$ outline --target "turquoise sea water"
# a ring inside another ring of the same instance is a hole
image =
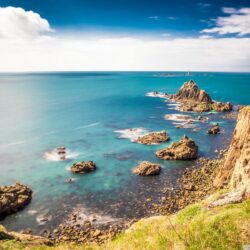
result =
[[[189,77],[180,72],[176,75],[171,77],[162,77],[156,72],[136,73],[102,72],[76,73],[64,73],[11,74],[0,74],[0,184],[5,185],[20,181],[31,186],[34,192],[34,196],[30,205],[20,212],[4,219],[1,223],[11,229],[17,230],[30,228],[38,232],[43,229],[55,226],[63,220],[69,211],[78,204],[84,206],[89,213],[95,212],[119,218],[124,217],[143,216],[146,212],[142,205],[148,197],[153,197],[156,203],[162,196],[161,190],[165,187],[170,187],[176,185],[176,180],[185,168],[193,165],[193,162],[167,162],[157,159],[154,155],[154,151],[172,143],[168,142],[162,145],[148,146],[133,143],[126,139],[119,139],[114,130],[141,127],[151,130],[166,130],[171,137],[172,141],[179,140],[182,135],[186,134],[195,140],[199,146],[199,155],[211,157],[216,156],[215,150],[227,146],[232,134],[235,121],[227,119],[223,119],[221,114],[208,115],[210,119],[209,123],[199,124],[201,128],[200,132],[195,132],[190,129],[176,129],[172,122],[164,120],[164,114],[180,113],[167,106],[163,99],[146,97],[145,93],[156,90],[174,94],[185,81],[193,79],[217,101],[230,101],[234,104],[250,104],[250,74],[222,73],[194,73]],[[161,175],[147,178],[136,176],[131,173],[131,169],[141,160],[147,160],[160,163],[163,167]],[[64,162],[53,162],[44,158],[44,153],[62,144],[77,155],[75,159]],[[71,164],[81,160],[92,160],[97,163],[98,168],[96,172],[85,175],[73,175],[67,170]],[[206,132],[213,122],[221,122],[222,133],[215,137],[208,136]],[[52,219],[44,225],[38,225],[36,218],[40,215],[49,215]],[[66,178],[77,178],[75,183],[65,183]]]

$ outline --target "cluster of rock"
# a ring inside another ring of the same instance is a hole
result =
[[[159,174],[161,170],[161,166],[158,164],[153,163],[146,161],[144,161],[140,163],[137,167],[133,169],[133,173],[140,175],[146,176],[153,175],[157,175]]]
[[[179,142],[173,142],[170,146],[170,147],[159,150],[156,152],[156,156],[161,159],[168,160],[192,160],[197,158],[198,154],[198,147],[195,142],[191,139],[184,135]]]
[[[173,213],[182,209],[188,205],[198,202],[213,193],[216,189],[213,184],[214,178],[216,177],[218,170],[224,161],[224,157],[218,159],[211,159],[199,158],[198,162],[199,167],[190,168],[186,169],[182,176],[179,180],[180,188],[167,190],[166,189],[165,194],[162,198],[162,201],[160,205],[156,206],[154,209],[156,213],[165,214]]]
[[[18,211],[24,207],[31,201],[32,197],[32,190],[28,187],[20,183],[16,183],[16,184],[9,186],[0,186],[0,217],[3,217],[10,214],[14,213]]]
[[[219,133],[220,131],[220,127],[218,123],[216,124],[214,124],[211,129],[210,129],[206,132],[210,135],[215,135]]]
[[[161,131],[157,132],[153,132],[137,138],[136,142],[143,144],[150,145],[155,144],[159,144],[170,140],[170,138],[165,131]]]
[[[180,102],[181,103],[180,108],[179,106],[180,111],[186,111],[203,112],[207,112],[213,110],[220,112],[231,111],[233,107],[231,103],[227,102],[228,103],[217,102],[212,100],[212,99],[205,90],[201,90],[193,80],[190,80],[183,85],[176,94],[168,95],[169,99],[170,99],[176,102]]]
[[[72,173],[85,174],[96,170],[96,164],[92,161],[81,161],[83,162],[74,163],[70,168],[70,170]]]

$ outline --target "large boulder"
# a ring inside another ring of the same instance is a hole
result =
[[[156,156],[161,159],[168,160],[189,160],[196,159],[198,155],[198,147],[195,142],[184,135],[179,142],[175,142],[170,145],[170,147],[166,148],[163,149],[156,152]]]
[[[136,142],[148,145],[157,144],[168,141],[169,139],[170,141],[170,138],[165,131],[160,131],[158,132],[153,132],[138,138]]]
[[[83,174],[91,172],[96,170],[96,164],[92,161],[81,161],[83,162],[75,163],[73,164],[70,169],[72,173],[76,173]]]
[[[0,186],[0,217],[3,217],[10,214],[14,213],[18,211],[27,205],[31,201],[32,197],[32,190],[26,186],[20,183],[16,183],[16,184],[9,186]]]
[[[180,108],[179,106],[180,111],[208,112],[209,111],[214,110],[220,112],[231,111],[233,107],[232,104],[213,101],[209,94],[204,90],[199,89],[198,85],[192,80],[191,80],[187,82],[183,84],[183,85],[176,94],[168,95],[169,99],[181,103]]]
[[[210,135],[215,135],[219,133],[220,131],[220,127],[218,123],[216,124],[215,124],[211,127],[213,128],[211,128],[206,132]]]
[[[158,164],[153,163],[146,161],[144,161],[140,163],[137,167],[133,169],[133,173],[140,175],[146,176],[151,175],[157,175],[159,174],[161,170],[161,166]]]

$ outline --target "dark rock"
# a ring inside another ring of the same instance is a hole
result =
[[[219,133],[220,132],[220,128],[218,123],[216,124],[214,124],[211,129],[210,129],[206,132],[210,135],[215,135]]]
[[[26,186],[20,183],[16,183],[16,184],[9,186],[1,186],[0,189],[0,217],[3,217],[9,214],[15,213],[27,205],[31,201],[32,197],[32,190]]]
[[[94,171],[96,170],[96,164],[92,161],[81,161],[83,162],[76,163],[72,165],[70,169],[72,171],[70,172],[83,174]]]

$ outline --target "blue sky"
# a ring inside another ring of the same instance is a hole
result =
[[[121,70],[130,71],[134,70],[151,71],[207,71],[250,72],[250,0],[244,0],[170,0],[87,0],[0,0],[0,72],[15,71],[88,71],[95,70],[106,71]]]
[[[225,16],[228,15],[222,12],[223,7],[237,8],[250,7],[249,0],[213,0],[208,1],[190,0],[122,0],[58,0],[4,0],[0,0],[0,7],[10,6],[21,7],[27,10],[31,10],[38,13],[44,18],[48,20],[52,28],[59,30],[83,32],[90,31],[125,33],[135,34],[154,33],[162,34],[167,33],[177,36],[199,35],[199,31],[213,25],[215,19],[219,16]]]

